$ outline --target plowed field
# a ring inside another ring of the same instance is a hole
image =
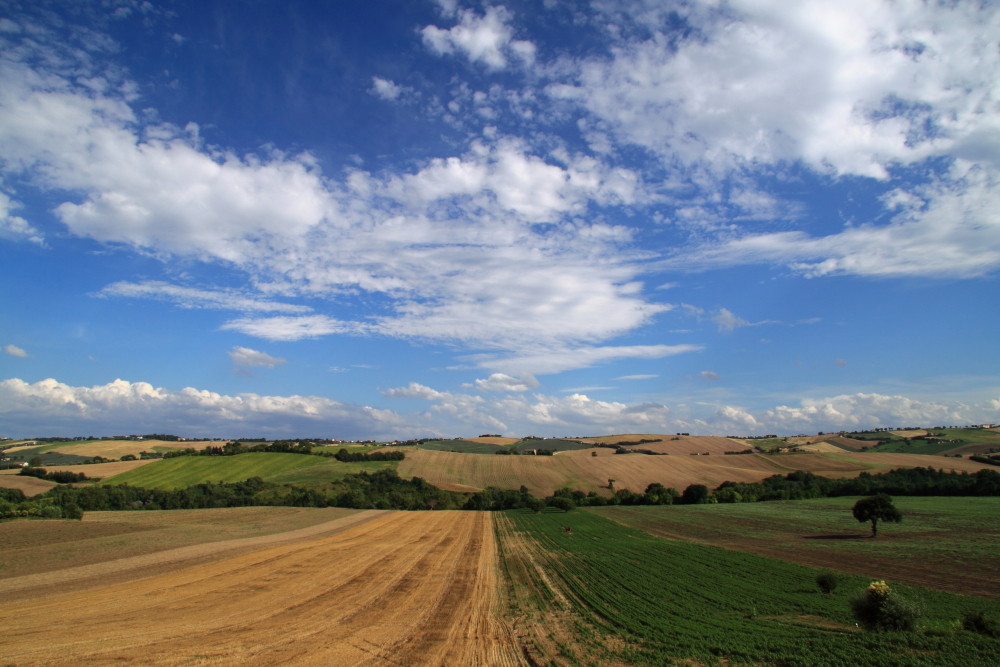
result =
[[[105,664],[115,662],[150,664],[308,664],[327,665],[402,664],[507,665],[522,664],[517,640],[501,617],[501,586],[492,515],[484,513],[460,512],[387,513],[333,535],[258,549],[229,558],[129,582],[105,584],[86,590],[0,605],[0,625],[5,629],[1,656],[6,664]]]

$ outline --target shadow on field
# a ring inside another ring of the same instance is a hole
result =
[[[855,534],[839,534],[837,535],[819,535],[803,536],[803,539],[818,540],[851,540],[864,539],[866,536]]]

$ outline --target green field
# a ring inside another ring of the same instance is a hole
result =
[[[973,665],[996,664],[1000,641],[960,630],[956,622],[967,611],[979,610],[996,619],[1000,614],[1000,602],[889,583],[895,592],[921,604],[925,614],[920,631],[905,633],[864,633],[857,630],[848,607],[848,597],[868,584],[871,579],[844,574],[839,591],[829,596],[819,592],[814,582],[818,570],[755,555],[653,536],[586,511],[534,514],[525,510],[505,513],[520,534],[535,545],[534,551],[547,575],[543,577],[530,569],[509,568],[518,586],[535,588],[537,609],[520,611],[541,616],[571,613],[576,617],[576,642],[563,645],[562,653],[577,664],[603,664],[613,660],[645,665],[668,665],[690,660],[696,664],[857,665]]]
[[[882,440],[890,436],[891,439],[870,450],[877,452],[890,452],[920,454],[937,454],[961,447],[972,445],[978,445],[983,450],[994,448],[1000,448],[1000,432],[982,429],[969,429],[956,428],[952,429],[934,429],[930,431],[933,435],[927,436],[932,438],[936,437],[954,442],[937,442],[920,439],[911,439],[901,438],[885,433],[866,434],[851,437],[866,438],[880,436]]]
[[[550,438],[542,440],[534,439],[522,440],[510,446],[520,452],[535,449],[557,451],[566,451],[593,448],[592,444],[584,444],[577,441]]]
[[[614,521],[661,536],[679,536],[687,540],[757,553],[817,567],[836,567],[874,578],[884,578],[956,592],[1000,598],[1000,497],[918,497],[896,496],[893,503],[904,514],[902,523],[881,525],[878,539],[870,539],[870,526],[856,522],[850,511],[857,497],[732,504],[714,504],[660,507],[624,506],[591,509]]]
[[[443,451],[463,453],[482,454],[496,454],[497,451],[505,449],[505,447],[491,444],[458,439],[449,439],[445,440],[430,440],[420,444],[418,448],[436,451]]]
[[[342,463],[333,458],[283,453],[248,453],[235,456],[182,456],[155,462],[104,480],[101,484],[122,484],[151,489],[180,489],[204,482],[238,482],[254,477],[260,477],[267,481],[282,483],[291,483],[306,486],[333,480],[364,470],[370,471],[394,466],[395,462]]]

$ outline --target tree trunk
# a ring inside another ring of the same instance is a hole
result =
[[[876,538],[877,536],[877,522],[876,518],[871,520],[872,528],[872,538]]]

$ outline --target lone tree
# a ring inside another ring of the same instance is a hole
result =
[[[883,492],[878,494],[858,500],[853,507],[852,512],[854,517],[860,522],[870,521],[871,525],[873,538],[877,537],[877,525],[879,520],[897,523],[902,520],[902,515],[893,505],[891,497]]]

